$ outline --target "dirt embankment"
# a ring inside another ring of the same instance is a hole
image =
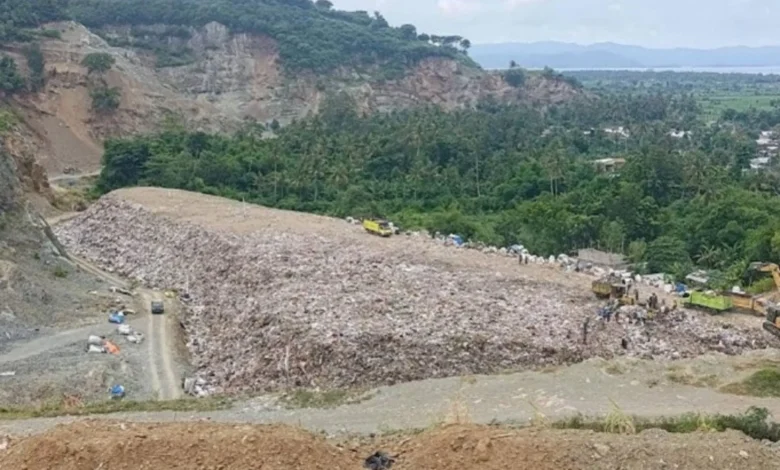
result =
[[[84,469],[133,470],[141,468],[178,469],[283,470],[294,469],[351,470],[363,467],[364,460],[379,449],[396,458],[393,469],[423,470],[460,469],[502,470],[514,468],[531,468],[539,470],[597,470],[601,469],[650,470],[672,469],[699,470],[723,469],[768,470],[780,468],[777,452],[736,432],[675,435],[656,430],[646,431],[634,436],[622,436],[569,431],[535,430],[517,430],[461,425],[446,426],[416,435],[334,442],[289,427],[200,424],[133,424],[114,422],[86,422],[57,428],[45,434],[9,443],[7,451],[0,450],[0,469],[80,470]]]
[[[425,238],[397,237],[388,240],[371,237],[358,228],[334,219],[269,209],[182,191],[137,188],[113,193],[59,228],[58,234],[69,248],[103,266],[152,286],[190,292],[192,299],[185,318],[190,350],[201,374],[226,391],[273,390],[293,386],[374,386],[427,378],[502,371],[576,362],[589,357],[625,355],[655,358],[692,357],[712,350],[731,354],[766,346],[768,339],[759,328],[724,327],[706,316],[680,310],[647,325],[622,320],[600,325],[594,318],[599,305],[584,282],[576,282],[577,275],[536,268],[520,268],[514,259],[440,246]],[[585,318],[593,318],[587,344],[582,344],[581,329]]]

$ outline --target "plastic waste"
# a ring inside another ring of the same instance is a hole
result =
[[[95,335],[90,335],[88,338],[88,344],[90,345],[94,345],[98,346],[102,345],[103,339],[102,337]]]
[[[124,398],[125,394],[125,390],[124,386],[120,385],[115,385],[110,388],[111,399],[120,399]]]
[[[101,346],[95,345],[89,345],[87,351],[89,353],[105,353],[105,349]]]
[[[122,335],[129,335],[133,332],[130,326],[126,324],[122,324],[117,327],[117,329],[118,333]]]
[[[116,313],[111,313],[109,316],[109,322],[112,323],[119,324],[123,324],[125,320],[125,315],[121,312],[114,312]]]

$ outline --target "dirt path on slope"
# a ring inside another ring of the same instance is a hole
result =
[[[0,364],[9,363],[17,361],[21,361],[47,352],[53,350],[79,342],[85,342],[88,335],[107,335],[116,328],[112,325],[101,323],[63,331],[52,335],[45,336],[23,343],[0,356]]]

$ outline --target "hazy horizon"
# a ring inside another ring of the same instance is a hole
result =
[[[698,0],[333,0],[336,9],[380,11],[392,25],[408,23],[415,24],[420,32],[439,34],[456,34],[470,39],[473,44],[491,44],[513,42],[543,42],[550,41],[574,43],[585,45],[604,42],[635,45],[650,48],[686,48],[709,49],[737,46],[755,47],[780,44],[780,30],[776,26],[776,18],[780,18],[780,2],[773,0],[722,0],[706,4]]]

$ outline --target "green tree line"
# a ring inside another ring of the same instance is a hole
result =
[[[591,246],[626,253],[633,261],[645,263],[650,271],[663,270],[681,275],[696,265],[722,272],[733,283],[749,261],[780,259],[780,178],[773,172],[753,173],[746,169],[757,148],[754,140],[728,123],[712,126],[696,125],[691,138],[675,139],[667,131],[679,120],[690,119],[691,105],[684,96],[620,95],[601,101],[585,100],[540,111],[525,107],[507,107],[486,101],[476,109],[448,113],[432,108],[360,117],[346,96],[332,97],[320,115],[281,128],[276,139],[261,139],[262,126],[251,126],[232,136],[193,133],[170,125],[160,134],[107,141],[99,191],[140,184],[187,189],[252,201],[270,206],[342,216],[387,216],[405,226],[456,233],[497,245],[521,243],[536,253],[548,255]],[[600,173],[591,160],[617,156],[625,158],[627,164],[617,173]],[[608,133],[603,129],[616,122],[631,122],[630,138]]]

